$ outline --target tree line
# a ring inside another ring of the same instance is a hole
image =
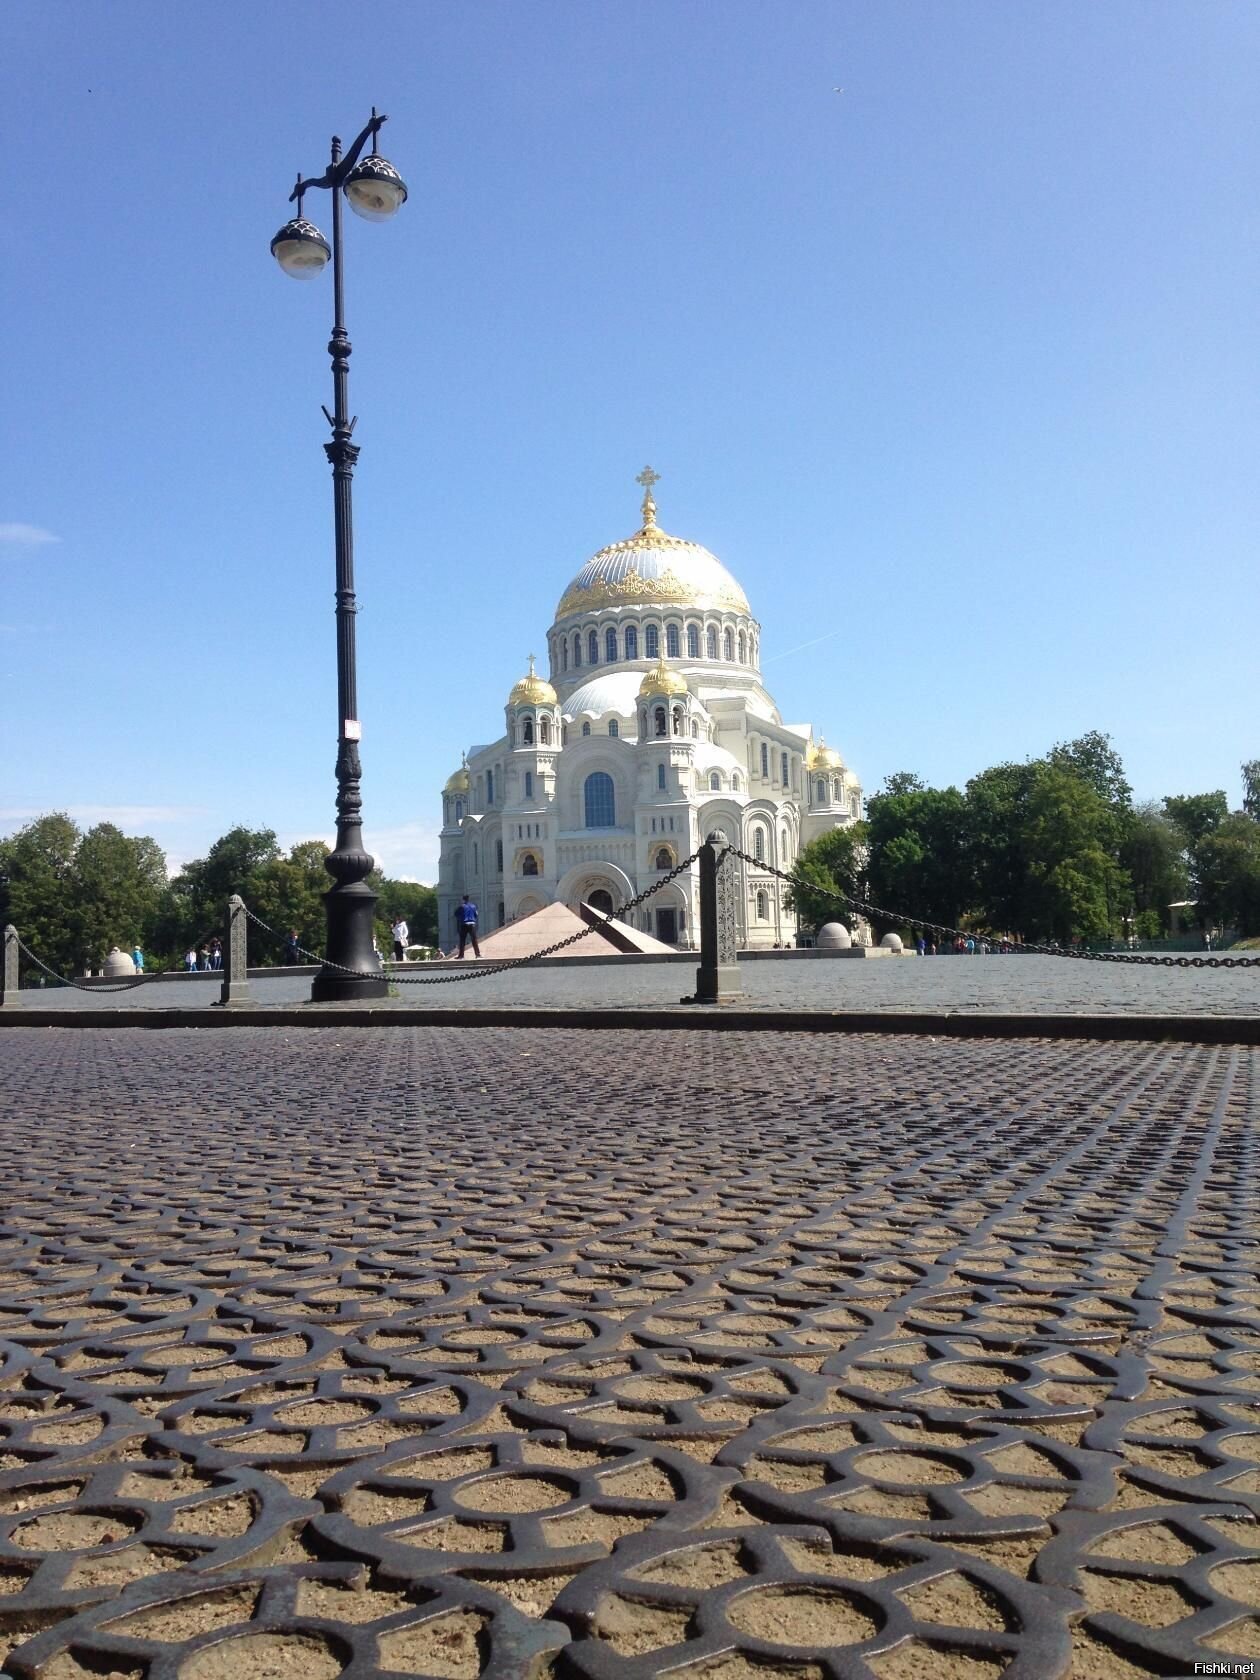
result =
[[[1092,731],[1028,762],[1002,764],[983,771],[959,788],[932,788],[912,773],[897,773],[868,801],[866,821],[820,837],[802,849],[795,869],[790,901],[806,924],[850,920],[827,894],[838,890],[934,923],[1063,944],[1124,939],[1157,940],[1169,932],[1171,904],[1186,904],[1186,920],[1201,929],[1229,928],[1244,936],[1260,936],[1260,759],[1244,763],[1242,808],[1232,810],[1225,791],[1165,796],[1162,801],[1137,804],[1109,736]]]
[[[125,836],[114,824],[101,823],[84,831],[65,813],[43,815],[0,843],[0,918],[16,926],[24,942],[58,973],[72,976],[100,966],[112,945],[128,951],[139,944],[149,970],[180,966],[184,952],[223,934],[227,897],[238,892],[252,911],[278,932],[273,939],[251,924],[249,939],[250,965],[279,964],[283,958],[282,938],[294,929],[303,948],[322,952],[325,936],[324,894],[332,883],[323,863],[330,849],[321,841],[303,841],[283,853],[274,830],[234,827],[172,877],[162,849],[153,838]],[[384,955],[391,951],[390,925],[400,913],[407,920],[413,942],[437,946],[437,908],[434,888],[373,873],[368,881],[379,896],[376,911],[378,945]],[[24,979],[39,971],[23,957]]]

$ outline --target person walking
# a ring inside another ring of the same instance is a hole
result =
[[[284,954],[285,964],[291,966],[300,965],[301,959],[297,930],[291,930],[285,939]]]
[[[456,908],[455,914],[459,932],[459,958],[464,958],[467,940],[471,939],[475,957],[480,959],[480,953],[477,932],[478,910],[475,904],[466,893]]]
[[[142,948],[137,941],[132,951],[132,958],[137,974],[142,974],[144,971],[144,956]]]
[[[394,951],[394,960],[401,963],[406,961],[406,947],[409,942],[409,926],[401,914],[392,925],[391,929]]]
[[[211,940],[210,951],[210,968],[212,972],[220,972],[223,967],[223,958],[221,940],[217,936]]]
[[[186,972],[197,972],[197,952],[195,947],[190,947],[185,954],[185,968]]]

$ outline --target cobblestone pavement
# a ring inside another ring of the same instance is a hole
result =
[[[834,1010],[960,1010],[982,1013],[1067,1013],[1260,1015],[1260,971],[1131,967],[1052,957],[991,956],[983,958],[828,960],[791,957],[742,963],[741,981],[749,1007]],[[595,965],[569,966],[545,963],[516,972],[436,984],[399,984],[390,1003],[442,1009],[508,1004],[560,1007],[680,1007],[679,999],[694,989],[695,969],[691,964],[605,961]],[[205,1007],[219,999],[219,978],[156,983],[124,992],[47,989],[22,994],[35,1007]],[[276,975],[250,981],[253,1000],[261,1006],[309,1000],[311,975]]]
[[[402,1675],[715,1680],[1050,1680],[1190,1674],[1198,1663],[1260,1656],[1259,1052],[1110,1044],[488,1029],[476,1036],[422,1027],[286,1034],[285,1029],[9,1034],[3,1044],[0,1125],[7,1178],[0,1213],[0,1650],[17,1680],[324,1680]]]

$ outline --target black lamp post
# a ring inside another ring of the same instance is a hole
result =
[[[361,732],[357,704],[352,506],[352,475],[360,449],[351,441],[356,419],[348,415],[348,370],[351,347],[344,324],[341,243],[342,192],[357,213],[370,220],[387,220],[406,202],[407,190],[396,170],[377,153],[376,135],[386,119],[375,112],[343,158],[339,138],[332,138],[330,166],[320,178],[299,179],[290,200],[297,203],[297,217],[285,224],[271,241],[271,251],[287,274],[302,279],[314,277],[332,258],[334,285],[334,324],[328,349],[332,360],[334,411],[323,410],[333,436],[323,447],[333,471],[336,578],[337,673],[338,677],[337,840],[325,864],[335,883],[325,896],[327,923],[325,964],[312,982],[312,1002],[386,996],[389,984],[373,945],[373,910],[377,897],[366,882],[374,861],[364,848],[361,829]],[[332,245],[302,214],[304,193],[316,187],[332,192]],[[362,160],[359,155],[370,138],[373,151]]]

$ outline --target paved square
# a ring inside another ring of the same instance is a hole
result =
[[[9,1032],[0,1046],[0,1651],[19,1680],[110,1674],[164,1680],[496,1675],[743,1680],[785,1673],[836,1680],[1025,1680],[1192,1673],[1194,1664],[1260,1656],[1259,1052],[1225,1048],[690,1033],[264,1029]]]

